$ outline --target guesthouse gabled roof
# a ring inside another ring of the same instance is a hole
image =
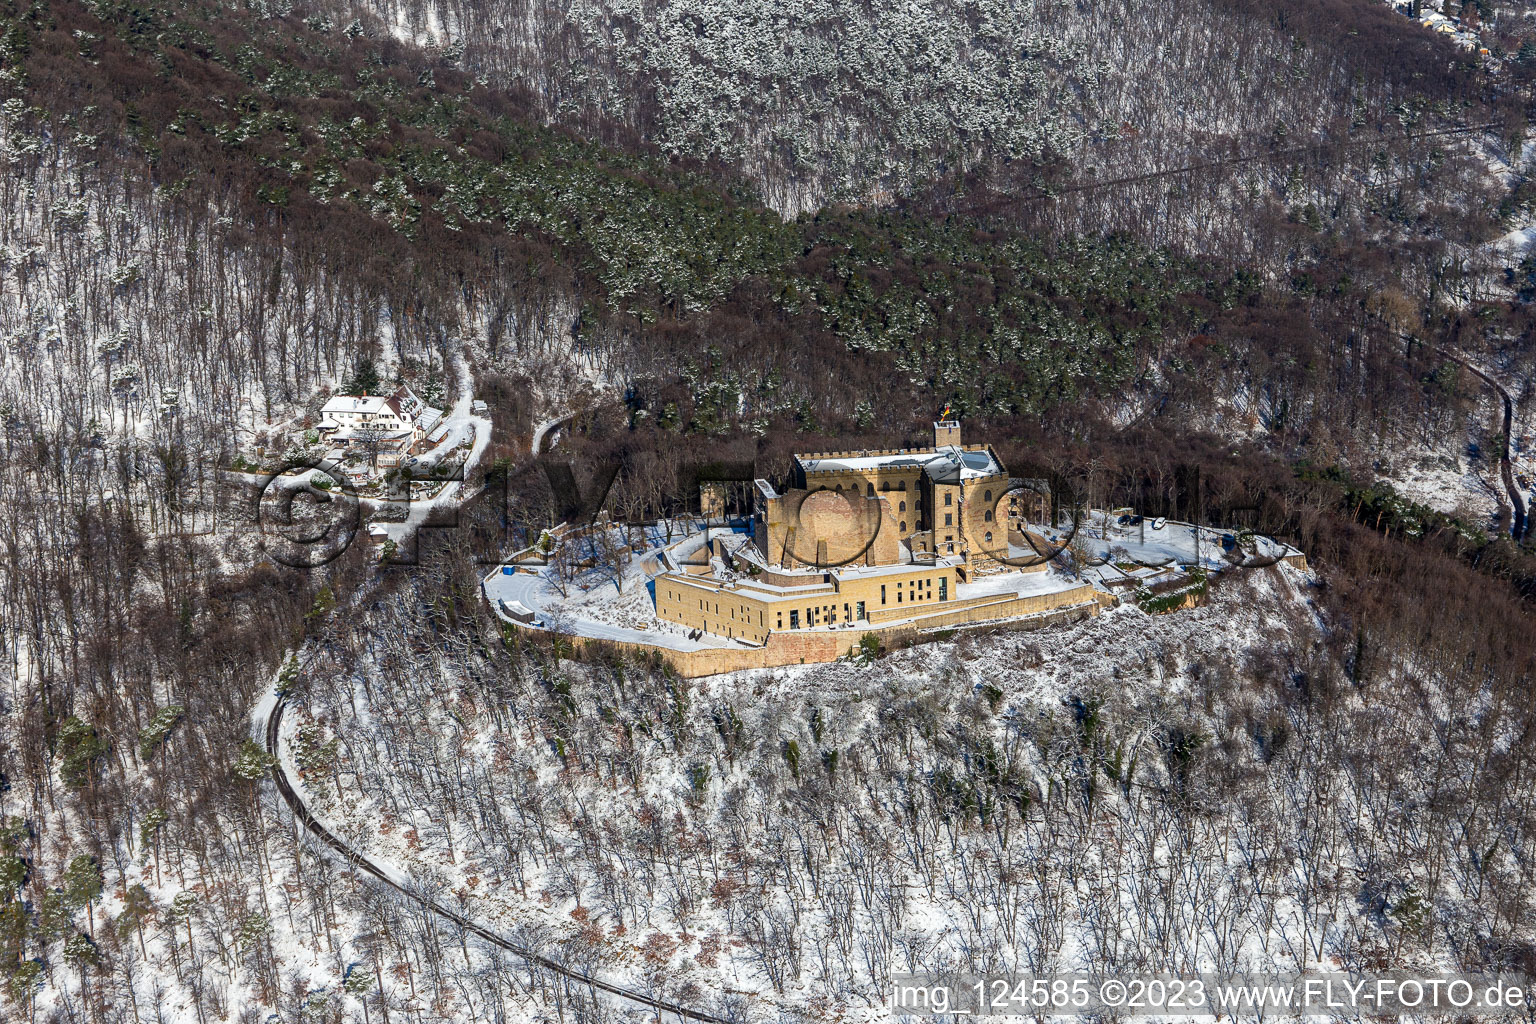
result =
[[[426,405],[408,386],[402,385],[389,396],[378,395],[366,396],[337,395],[328,400],[321,410],[322,415],[348,414],[379,415],[387,411],[404,420],[414,423],[422,430],[429,431],[439,423],[443,417],[442,411]]]
[[[322,414],[345,413],[377,414],[382,411],[390,399],[385,396],[359,396],[337,395],[328,400],[321,410]]]

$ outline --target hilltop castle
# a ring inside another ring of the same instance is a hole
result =
[[[721,534],[676,561],[654,579],[657,616],[697,630],[762,645],[776,632],[938,625],[1031,614],[1092,600],[1082,589],[1043,575],[1046,563],[1028,542],[1024,524],[1047,522],[1051,514],[1049,493],[1043,482],[1012,479],[990,445],[963,445],[959,422],[943,418],[933,424],[934,442],[930,448],[795,455],[790,488],[781,494],[766,480],[757,480],[751,536]]]

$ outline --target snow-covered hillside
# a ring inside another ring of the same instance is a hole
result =
[[[937,172],[964,168],[992,158],[1029,160],[1060,153],[1111,176],[1216,156],[1237,136],[1302,139],[1384,96],[1382,84],[1353,79],[1345,61],[1247,13],[1215,4],[1114,2],[1087,4],[977,0],[834,2],[726,0],[360,0],[336,9],[377,15],[388,32],[441,48],[475,69],[530,88],[554,117],[594,115],[623,121],[670,152],[740,162],[759,183],[772,207],[790,215],[836,200],[885,201]]]
[[[1321,707],[1316,690],[1341,670],[1323,652],[1328,636],[1310,605],[1311,578],[1284,567],[1237,574],[1202,608],[1153,618],[1131,608],[1048,632],[964,636],[891,654],[867,667],[848,663],[682,681],[623,659],[587,665],[503,652],[413,654],[410,636],[378,631],[354,655],[319,653],[304,670],[306,712],[289,744],[316,811],[365,856],[456,900],[466,913],[584,970],[744,1020],[883,1020],[889,974],[906,970],[1006,971],[1362,967],[1389,949],[1402,961],[1449,965],[1492,908],[1420,794],[1426,766],[1361,761],[1363,738],[1413,727],[1378,702],[1342,693]],[[1406,916],[1421,900],[1460,925],[1444,945]],[[1414,829],[1382,831],[1378,820],[1388,802]],[[1449,855],[1457,867],[1430,874],[1427,863]]]

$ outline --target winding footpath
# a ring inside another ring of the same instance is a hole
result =
[[[956,212],[964,214],[993,213],[1008,207],[1048,202],[1061,196],[1077,193],[1089,193],[1137,183],[1250,164],[1353,148],[1378,146],[1393,142],[1410,142],[1443,137],[1474,134],[1502,127],[1498,121],[1452,126],[1412,133],[1369,136],[1314,143],[1281,149],[1272,149],[1120,177],[1065,185],[1026,195],[983,194],[981,198],[956,206]]]
[[[1528,514],[1523,495],[1515,479],[1510,458],[1511,435],[1513,424],[1513,400],[1507,389],[1489,373],[1458,352],[1443,347],[1437,349],[1442,355],[1458,364],[1480,379],[1495,391],[1501,400],[1503,408],[1501,433],[1502,443],[1500,454],[1500,474],[1512,508],[1511,538],[1518,542],[1526,536],[1529,526]]]
[[[346,844],[312,815],[289,779],[279,752],[279,738],[282,718],[287,706],[286,696],[279,694],[264,724],[265,748],[273,760],[272,777],[279,793],[298,821],[311,836],[341,855],[349,866],[359,869],[427,910],[491,944],[545,970],[658,1014],[671,1014],[682,1020],[704,1022],[708,1024],[732,1024],[728,1019],[652,997],[640,991],[609,983],[561,964],[518,943],[510,941],[489,928],[433,900],[413,892],[395,880],[392,874]]]
[[[441,423],[450,433],[439,447],[422,456],[421,471],[434,466],[467,434],[473,444],[459,472],[443,486],[439,494],[429,500],[409,500],[406,518],[402,521],[382,523],[386,535],[397,544],[402,544],[438,510],[458,507],[461,500],[461,493],[490,443],[493,424],[487,416],[474,414],[472,378],[461,353],[455,354],[462,392]]]
[[[544,445],[548,439],[562,427],[569,424],[580,412],[567,413],[545,421],[536,426],[531,440],[530,449],[535,456],[542,453]]]

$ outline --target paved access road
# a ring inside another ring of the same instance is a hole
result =
[[[280,694],[273,703],[264,726],[265,748],[274,760],[272,775],[279,793],[307,832],[326,846],[342,855],[346,862],[426,909],[501,949],[546,970],[650,1011],[674,1015],[681,1020],[704,1022],[708,1024],[734,1024],[725,1018],[655,998],[638,991],[609,983],[563,965],[520,944],[510,941],[489,928],[441,904],[413,892],[396,880],[395,875],[351,848],[331,832],[311,814],[288,778],[279,750],[281,721],[287,705],[286,698]]]

